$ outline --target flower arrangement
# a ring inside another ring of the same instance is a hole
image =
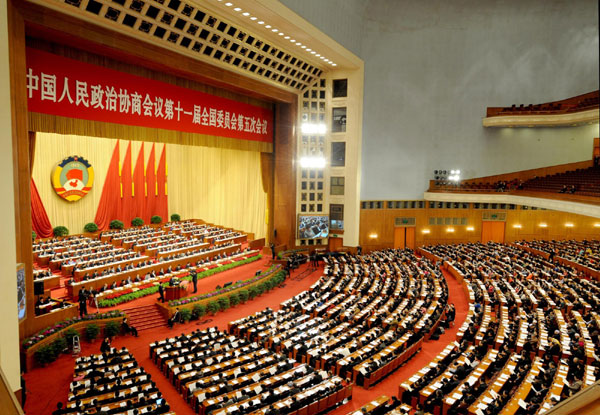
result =
[[[130,289],[126,289],[113,293],[107,295],[98,301],[98,306],[101,308],[111,307],[143,297],[158,293],[158,286],[154,282],[140,286],[137,290]],[[258,254],[242,260],[232,262],[226,265],[213,265],[203,268],[196,268],[197,274],[197,278],[200,279],[243,265],[256,261],[262,258],[262,255]],[[192,278],[187,271],[177,276],[182,280],[192,281]],[[170,277],[166,277],[162,281],[170,280]]]
[[[273,281],[271,287],[273,287],[281,283],[285,278],[285,272],[280,269],[281,265],[275,265],[268,270],[247,280],[236,283],[231,285],[226,288],[221,288],[217,290],[207,293],[192,297],[188,297],[183,299],[168,302],[170,307],[174,307],[188,304],[216,297],[238,289],[244,287],[251,285],[266,278]],[[256,286],[252,286],[249,290],[249,298],[253,298],[261,294],[266,290],[266,286],[262,285]]]
[[[82,317],[75,317],[57,323],[40,331],[31,337],[25,339],[22,343],[23,348],[26,350],[37,343],[43,340],[54,333],[60,332],[73,324],[85,321],[89,321],[115,318],[125,316],[120,310],[114,310],[105,313],[101,313],[86,315]]]

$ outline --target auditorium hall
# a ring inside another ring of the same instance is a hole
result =
[[[412,0],[0,0],[0,214],[6,221],[0,244],[0,415],[598,415],[600,411],[600,201],[599,4],[593,0],[416,1]]]

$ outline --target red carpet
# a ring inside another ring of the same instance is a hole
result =
[[[277,309],[281,302],[307,289],[320,277],[323,268],[297,281],[295,277],[308,268],[304,265],[285,281],[285,287],[276,289],[249,302],[213,316],[210,321],[200,325],[196,320],[184,325],[178,325],[172,330],[160,328],[140,332],[140,337],[117,337],[113,343],[114,347],[127,347],[144,369],[151,375],[173,410],[179,415],[194,414],[194,412],[149,358],[148,345],[154,341],[214,325],[225,330],[228,322],[269,307]],[[332,412],[333,415],[345,414],[360,407],[381,395],[393,396],[398,394],[398,385],[436,356],[449,342],[454,340],[456,332],[465,318],[468,307],[468,301],[459,284],[448,274],[444,273],[448,282],[450,301],[456,305],[456,324],[437,341],[425,343],[422,351],[403,367],[368,391],[358,387],[354,388],[352,401]],[[26,375],[28,395],[25,409],[27,414],[40,415],[50,414],[55,408],[58,401],[65,402],[73,373],[74,359],[69,355],[63,355],[60,359],[45,368],[35,368]],[[265,266],[269,261],[265,259],[199,281],[198,292],[212,290],[218,284],[229,281],[249,278],[258,269]],[[99,353],[100,340],[93,344],[82,341],[82,355]],[[152,295],[120,307],[125,308],[156,302],[156,296]]]

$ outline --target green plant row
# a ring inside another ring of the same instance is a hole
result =
[[[42,346],[37,350],[35,351],[34,355],[36,362],[42,365],[51,363],[57,359],[62,354],[72,350],[74,337],[81,335],[78,331],[71,327],[63,331],[61,336],[57,337],[52,343]],[[121,323],[114,321],[108,321],[104,328],[104,336],[109,337],[113,337],[117,335],[121,332]],[[100,329],[97,323],[90,323],[85,328],[83,332],[88,341],[94,341],[100,333]]]
[[[232,294],[223,296],[209,302],[205,305],[201,303],[195,304],[192,309],[184,308],[180,310],[182,320],[187,323],[191,320],[196,320],[209,313],[213,315],[220,311],[224,311],[238,304],[251,300],[260,295],[280,285],[285,279],[286,271],[279,271],[262,283],[252,286],[248,289],[244,289]]]
[[[98,306],[101,308],[111,307],[140,298],[157,293],[158,291],[158,285],[149,287],[130,293],[125,294],[119,297],[111,299],[102,299],[98,301]],[[199,280],[221,272],[237,267],[256,261],[262,258],[262,254],[249,258],[204,271],[196,275]],[[181,280],[191,281],[192,279],[191,275],[181,278]],[[166,287],[166,283],[162,285]]]

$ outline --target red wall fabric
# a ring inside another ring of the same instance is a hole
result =
[[[121,210],[119,218],[126,226],[129,226],[135,214],[133,210],[132,181],[132,157],[131,142],[129,142],[121,170],[121,175],[120,179],[121,187]]]
[[[157,187],[156,214],[162,217],[164,223],[170,220],[168,216],[168,207],[167,184],[167,177],[166,154],[166,144],[165,144],[158,164],[156,182],[157,180]]]
[[[121,209],[120,204],[121,200],[120,193],[119,160],[119,141],[117,141],[110,163],[107,173],[104,185],[94,221],[100,230],[107,230],[111,221],[118,218],[120,215]]]
[[[133,174],[133,200],[132,211],[134,215],[133,217],[139,217],[144,219],[145,215],[145,211],[146,199],[145,195],[144,158],[144,143],[142,143],[138,156]],[[128,223],[126,225],[128,226],[132,223]]]
[[[32,228],[35,232],[38,238],[47,238],[53,236],[53,229],[38,191],[33,178],[32,178],[30,182],[31,201],[32,223]]]
[[[149,223],[152,216],[157,214],[156,209],[157,196],[156,181],[156,177],[155,148],[155,144],[153,144],[149,157],[148,162],[146,169],[146,200],[145,215],[144,219],[145,223]]]

